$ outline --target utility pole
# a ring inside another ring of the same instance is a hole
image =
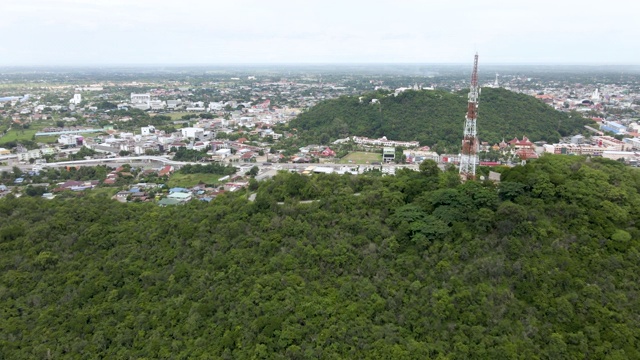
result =
[[[467,112],[465,120],[464,133],[462,143],[462,152],[460,162],[460,175],[463,181],[470,180],[474,180],[476,176],[476,166],[478,163],[478,154],[479,146],[477,134],[477,124],[476,124],[478,109],[478,100],[480,91],[478,85],[478,77],[477,73],[478,63],[478,55],[476,52],[474,59],[474,64],[471,78],[470,91],[468,97],[468,101]]]

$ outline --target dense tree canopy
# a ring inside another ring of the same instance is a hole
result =
[[[459,147],[462,134],[467,101],[466,92],[451,93],[443,91],[428,91],[406,91],[396,96],[382,92],[368,94],[360,98],[346,96],[322,102],[301,114],[290,123],[290,127],[306,131],[300,136],[311,142],[325,142],[348,136],[386,137],[395,140],[413,141],[417,140],[424,145],[438,145],[442,148],[448,147],[450,152]],[[568,114],[557,111],[533,97],[499,88],[483,88],[481,93],[478,120],[478,133],[481,141],[496,143],[504,138],[508,141],[514,137],[526,136],[536,141],[556,142],[560,136],[567,136],[584,131],[583,126],[591,122],[576,114]],[[373,104],[372,99],[378,99]]]
[[[204,359],[284,358],[459,359],[623,359],[640,357],[639,248],[640,174],[618,163],[580,157],[545,156],[525,166],[502,170],[502,183],[461,182],[427,164],[419,171],[401,170],[396,176],[302,175],[285,172],[259,185],[254,202],[247,200],[247,192],[224,195],[209,204],[195,201],[184,206],[161,208],[151,204],[123,204],[105,199],[67,199],[7,198],[0,201],[0,359],[53,358],[151,358]]]

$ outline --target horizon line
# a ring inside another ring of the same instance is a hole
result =
[[[105,63],[81,64],[0,64],[0,68],[40,68],[44,67],[53,68],[66,68],[73,67],[77,68],[128,67],[205,67],[209,66],[218,67],[229,67],[234,66],[238,67],[259,66],[377,66],[400,65],[437,65],[441,66],[454,65],[469,65],[470,62],[256,62],[248,63],[219,62],[221,63]],[[584,62],[485,62],[482,66],[612,66],[619,67],[623,66],[634,67],[640,66],[640,64],[626,63]]]

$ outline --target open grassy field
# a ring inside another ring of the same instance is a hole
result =
[[[8,132],[4,136],[0,137],[0,144],[12,141],[21,140],[32,140],[36,132],[40,131],[36,129],[29,128],[24,130],[20,129],[13,129]]]
[[[54,122],[50,120],[43,121],[35,122],[31,123],[28,129],[22,129],[20,125],[13,124],[12,129],[8,132],[4,136],[0,137],[0,144],[12,141],[27,140],[33,140],[35,133],[39,132],[43,129],[54,124]],[[45,139],[42,137],[37,138],[36,141],[43,142],[56,142],[58,137],[57,136],[54,138],[48,137]]]
[[[118,188],[104,187],[97,187],[89,191],[87,191],[87,196],[89,197],[96,198],[103,197],[110,198],[118,192],[119,190]]]
[[[206,184],[216,184],[221,175],[211,174],[185,174],[175,173],[171,175],[169,180],[167,184],[170,188],[173,187],[182,187],[186,188],[194,186],[202,182]]]
[[[39,143],[47,143],[45,144],[57,143],[59,136],[38,136],[35,141],[36,141]]]
[[[172,113],[164,114],[170,116],[174,121],[177,120],[181,120],[182,116],[189,114],[193,115],[195,118],[197,115],[197,113],[189,112],[170,112]]]
[[[373,162],[382,162],[382,154],[378,153],[364,152],[353,152],[339,160],[339,164],[369,164]]]

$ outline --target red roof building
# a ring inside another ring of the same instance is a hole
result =
[[[173,166],[167,165],[168,166],[164,166],[158,173],[158,176],[165,176],[170,174],[170,173],[174,171],[174,170]]]
[[[517,137],[510,141],[508,144],[516,149],[534,149],[535,145],[531,142],[529,140],[525,135],[522,140],[518,140]]]
[[[257,155],[253,152],[250,151],[245,153],[241,156],[241,159],[244,161],[249,161],[255,157]]]
[[[328,147],[327,146],[320,154],[321,156],[326,157],[334,157],[336,156],[336,152],[331,149]]]
[[[516,155],[522,159],[522,160],[535,159],[539,158],[538,154],[532,149],[528,148],[523,148],[516,151]]]

